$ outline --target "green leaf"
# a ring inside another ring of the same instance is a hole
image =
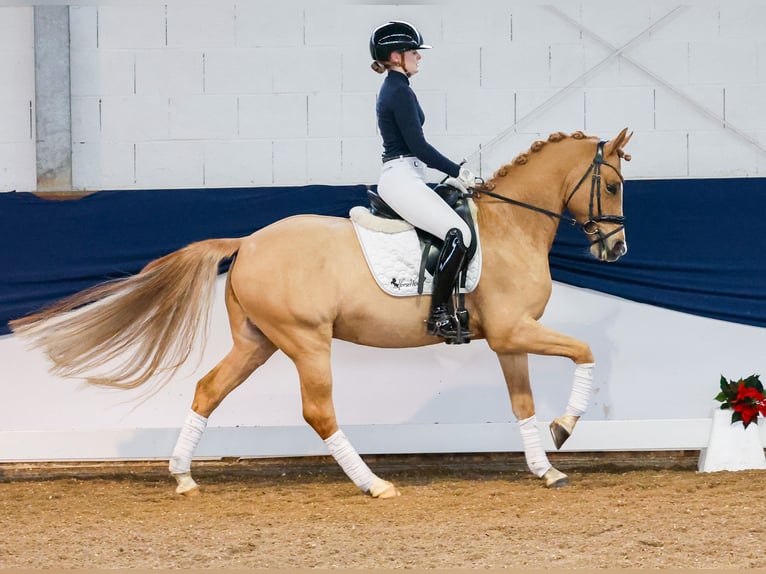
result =
[[[733,424],[737,422],[742,421],[742,417],[741,413],[737,411],[733,411],[731,419],[731,423]]]
[[[722,375],[721,374],[720,383],[720,387],[722,391],[722,392],[726,392],[728,384],[728,382],[726,378]]]

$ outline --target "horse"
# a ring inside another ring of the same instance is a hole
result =
[[[149,381],[164,383],[186,360],[207,323],[220,264],[230,260],[225,286],[225,301],[233,344],[227,355],[197,382],[190,410],[182,426],[168,466],[179,494],[199,494],[199,486],[191,476],[191,460],[210,416],[228,395],[279,349],[293,361],[299,375],[303,419],[326,442],[329,452],[352,482],[365,494],[382,499],[401,495],[395,485],[373,473],[339,427],[333,405],[330,354],[332,338],[380,348],[416,347],[441,343],[441,339],[427,335],[424,324],[429,308],[428,296],[395,297],[386,293],[374,282],[349,218],[301,214],[279,220],[245,237],[210,239],[193,243],[153,261],[135,275],[102,283],[10,323],[12,331],[49,355],[52,371],[65,377],[84,377],[91,384],[133,389]],[[568,477],[549,462],[538,429],[528,367],[528,354],[568,357],[575,365],[574,379],[565,412],[549,424],[555,447],[560,448],[587,407],[593,380],[594,355],[587,343],[552,330],[539,322],[553,289],[548,258],[559,223],[563,220],[579,226],[589,240],[589,254],[601,261],[614,262],[627,252],[622,204],[624,178],[621,173],[621,159],[631,160],[623,150],[631,137],[626,127],[608,142],[580,132],[551,134],[496,171],[487,182],[478,182],[472,196],[481,241],[482,259],[481,280],[463,301],[470,315],[469,329],[475,339],[485,339],[498,358],[519,427],[528,468],[550,488],[568,485]],[[88,374],[105,367],[106,374]]]

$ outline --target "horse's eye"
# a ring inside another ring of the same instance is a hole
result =
[[[611,194],[616,194],[618,190],[618,185],[616,184],[607,184],[606,187],[607,192]]]

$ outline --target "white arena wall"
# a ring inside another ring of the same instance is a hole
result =
[[[381,78],[370,70],[367,43],[370,29],[388,19],[406,19],[418,25],[434,49],[424,53],[420,75],[412,80],[427,115],[426,134],[436,146],[455,159],[465,157],[485,176],[549,132],[582,130],[608,139],[626,125],[635,132],[623,170],[629,179],[763,177],[766,166],[766,4],[756,1],[703,2],[686,5],[663,2],[451,2],[384,4],[377,2],[284,2],[207,0],[190,2],[89,2],[70,6],[72,150],[73,188],[79,190],[216,187],[375,183],[379,167],[380,143],[375,127],[374,100]],[[589,341],[597,358],[596,390],[591,408],[565,450],[699,449],[705,446],[719,376],[738,377],[763,371],[766,330],[673,312],[557,283],[543,321],[550,327]],[[461,348],[441,346],[412,350],[379,350],[335,343],[335,399],[340,422],[361,453],[519,451],[521,445],[499,368],[487,345],[480,341]],[[224,355],[230,342],[219,290],[207,350],[164,388],[142,402],[140,393],[97,389],[49,375],[44,358],[11,336],[0,337],[4,407],[0,427],[0,461],[167,458],[191,400],[195,381]],[[277,354],[214,413],[198,454],[202,457],[325,454],[325,446],[301,420],[297,376],[287,358]],[[0,190],[36,190],[34,119],[34,13],[30,6],[0,7]],[[565,359],[532,357],[531,369],[541,425],[560,413],[566,402],[573,368]]]

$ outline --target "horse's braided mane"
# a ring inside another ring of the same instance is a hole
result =
[[[570,134],[562,132],[555,132],[549,135],[548,140],[538,140],[532,143],[528,151],[519,154],[513,159],[511,163],[504,165],[498,169],[488,181],[484,184],[483,188],[491,191],[495,186],[495,181],[500,178],[505,177],[511,167],[525,165],[528,161],[529,155],[539,152],[548,143],[555,143],[570,138],[578,140],[585,139],[588,137],[583,131],[576,131]]]

